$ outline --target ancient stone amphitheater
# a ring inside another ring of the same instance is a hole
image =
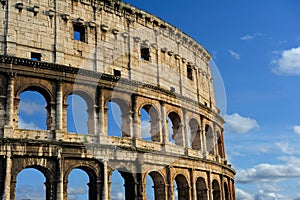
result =
[[[2,200],[16,199],[16,183],[18,174],[24,169],[31,168],[39,170],[45,177],[46,199],[59,200],[68,199],[68,176],[73,169],[81,169],[89,176],[89,199],[94,200],[105,199],[113,199],[110,194],[113,172],[118,171],[124,179],[125,194],[123,199],[146,199],[146,177],[150,176],[153,182],[153,192],[156,200],[170,200],[176,198],[180,200],[235,200],[234,178],[235,172],[227,162],[225,154],[223,120],[216,106],[211,73],[209,63],[211,56],[200,44],[186,34],[159,18],[125,3],[115,0],[0,0],[0,139],[0,196]],[[20,95],[27,91],[34,91],[40,93],[46,101],[46,130],[36,130],[22,129],[19,124],[19,115]],[[88,133],[73,133],[67,130],[67,97],[75,93],[86,101],[88,121]],[[120,107],[121,113],[120,136],[110,135],[108,129],[109,119],[107,106],[111,101]],[[140,110],[146,111],[151,118],[149,131],[150,139],[144,137]]]

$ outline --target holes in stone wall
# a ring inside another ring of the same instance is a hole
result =
[[[141,46],[140,55],[141,53],[141,60],[150,61],[151,61],[150,48],[145,46]]]
[[[187,75],[188,79],[193,80],[193,70],[191,65],[187,65]]]
[[[41,53],[31,52],[31,60],[36,61],[41,61],[42,56]]]
[[[73,26],[73,39],[79,41],[86,42],[86,29],[84,25],[80,24],[78,24],[74,23]]]

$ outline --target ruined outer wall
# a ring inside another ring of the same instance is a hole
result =
[[[150,14],[122,2],[104,1],[92,1],[88,0],[82,1],[25,1],[12,0],[8,2],[7,10],[3,7],[0,14],[3,21],[0,25],[0,54],[26,58],[30,58],[31,52],[41,53],[41,61],[83,68],[98,72],[112,74],[114,69],[121,70],[122,77],[156,85],[166,89],[175,88],[175,93],[198,101],[202,104],[211,105],[213,110],[217,111],[212,90],[212,81],[208,63],[211,57],[209,53],[198,43],[178,29]],[[74,40],[73,35],[73,23],[81,24],[85,30],[85,42]],[[151,61],[140,60],[140,49],[142,45],[150,48]],[[193,81],[187,77],[187,65],[192,65]]]

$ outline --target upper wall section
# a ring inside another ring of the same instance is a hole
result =
[[[0,40],[1,44],[0,55],[12,56],[37,60],[58,64],[82,68],[98,72],[111,74],[125,78],[155,85],[171,91],[181,97],[186,97],[206,106],[217,112],[213,90],[209,61],[212,57],[204,48],[193,39],[175,27],[150,14],[125,3],[115,0],[9,0],[1,1],[0,12]]]

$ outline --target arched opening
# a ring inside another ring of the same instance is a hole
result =
[[[174,112],[170,112],[168,116],[168,125],[169,141],[176,144],[176,145],[183,146],[183,137],[182,133],[181,120],[178,114]]]
[[[213,196],[213,200],[221,200],[221,196],[219,184],[217,180],[213,180],[212,185]]]
[[[157,172],[153,171],[154,172],[150,172],[146,179],[146,199],[151,200],[165,200],[165,187],[164,180],[161,174]]]
[[[196,184],[197,200],[206,200],[208,199],[207,192],[207,188],[206,183],[204,179],[205,178],[200,177],[198,178],[197,179]]]
[[[117,170],[115,170],[112,174],[110,178],[110,184],[111,182],[110,189],[110,199],[113,200],[128,200],[133,199],[134,196],[136,196],[135,187],[135,182],[133,177],[131,173]]]
[[[225,157],[224,155],[223,140],[222,136],[219,131],[215,134],[217,134],[217,141],[218,155],[223,158]]]
[[[90,198],[89,197],[89,185],[88,187],[89,182],[89,178],[88,174],[84,171],[80,169],[73,169],[70,173],[68,177],[68,199],[92,199]]]
[[[193,119],[192,118],[189,122],[189,126],[190,146],[192,149],[199,150],[201,149],[201,145],[200,132],[200,128],[198,123],[197,120]]]
[[[225,200],[230,200],[230,195],[228,186],[226,182],[224,182],[224,188]]]
[[[159,142],[161,141],[160,137],[159,118],[158,113],[154,107],[155,106],[149,105],[144,105],[140,111],[140,123],[141,129],[142,139],[152,141]]]
[[[87,134],[89,132],[88,127],[88,106],[85,100],[80,96],[76,94],[72,94],[68,96],[67,101],[67,131],[70,132],[83,134]]]
[[[17,176],[16,189],[16,200],[33,199],[37,199],[41,200],[44,199],[49,199],[49,197],[47,197],[46,191],[46,187],[45,182],[46,184],[46,179],[43,173],[38,170],[34,168],[26,168],[19,172]]]
[[[109,136],[128,137],[130,136],[130,124],[131,124],[130,120],[131,120],[128,107],[126,103],[123,100],[119,99],[111,99],[107,104],[107,128],[108,134]]]
[[[189,190],[189,186],[187,181],[184,175],[180,174],[176,176],[175,179],[176,187],[177,185],[178,200],[186,200],[190,199],[189,196],[190,198]]]
[[[208,125],[206,125],[205,128],[206,145],[206,151],[210,153],[208,154],[214,154],[214,137],[212,128]]]
[[[21,93],[19,97],[20,101],[18,107],[18,128],[22,129],[39,130],[45,130],[50,129],[51,125],[50,109],[44,96],[34,88],[31,89],[33,90],[28,90]]]

